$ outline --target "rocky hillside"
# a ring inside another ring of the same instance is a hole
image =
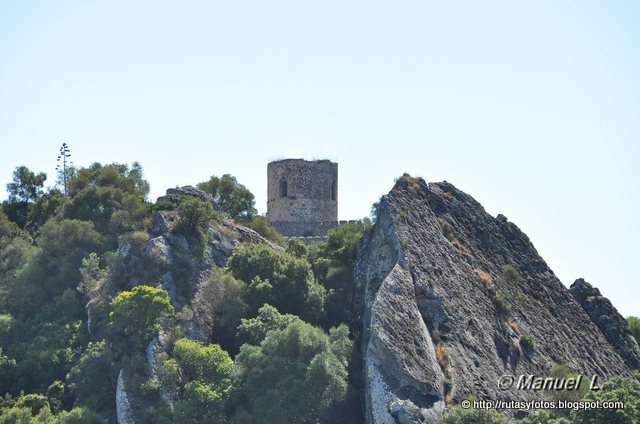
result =
[[[207,243],[203,248],[196,240],[174,232],[174,228],[180,221],[180,213],[176,210],[161,210],[154,214],[150,237],[143,249],[136,249],[130,237],[124,236],[119,238],[118,251],[129,274],[136,275],[136,271],[143,272],[148,263],[144,261],[144,256],[153,257],[158,261],[167,265],[166,273],[162,274],[160,287],[168,292],[173,306],[178,310],[192,306],[189,299],[193,293],[198,293],[201,286],[214,268],[224,266],[237,247],[244,243],[255,244],[263,244],[278,252],[284,252],[283,248],[270,242],[251,229],[228,221],[223,223],[210,225],[207,229]],[[116,392],[116,401],[117,423],[122,424],[133,424],[146,421],[144,411],[147,406],[136,390],[129,390],[136,385],[129,383],[131,371],[124,367],[118,372]],[[146,349],[146,360],[151,380],[158,381],[158,359],[169,350],[165,334],[161,331],[159,335],[150,342]],[[208,341],[202,318],[197,312],[185,315],[178,320],[182,333],[193,340],[204,342]],[[157,200],[178,204],[186,196],[217,206],[209,194],[190,186],[168,189],[166,195]],[[175,401],[167,391],[161,388],[160,395],[163,402],[173,408]],[[134,278],[128,283],[131,287],[140,283]],[[91,309],[89,304],[87,311],[91,322]],[[176,266],[180,260],[183,266]]]
[[[527,236],[503,215],[491,217],[479,203],[447,182],[429,184],[405,174],[380,202],[375,228],[361,240],[355,277],[364,294],[364,335],[365,415],[368,423],[430,423],[443,412],[447,405],[457,403],[472,396],[480,400],[543,400],[543,392],[498,387],[498,379],[505,374],[546,376],[554,364],[564,364],[577,373],[590,376],[596,375],[602,380],[617,374],[630,376],[630,368],[637,368],[640,350],[620,315],[597,290],[580,279],[570,290],[566,289],[539,255]]]
[[[567,290],[539,256],[527,237],[504,216],[490,217],[478,202],[446,182],[429,184],[405,174],[379,203],[374,224],[369,218],[332,228],[323,242],[307,244],[297,239],[284,240],[255,209],[253,195],[231,175],[214,176],[194,187],[171,188],[155,202],[147,201],[149,187],[139,165],[93,164],[71,177],[68,193],[38,191],[37,178],[27,169],[18,168],[13,198],[0,204],[0,422],[111,423],[357,424],[466,423],[505,424],[510,417],[524,424],[545,422],[640,423],[640,373],[632,373],[640,367],[640,319],[624,320],[599,290],[580,278]],[[463,409],[469,399],[492,401],[558,400],[560,396],[572,400],[625,401],[625,408],[585,410],[549,410],[544,406]],[[598,377],[602,391],[546,392],[514,387],[504,376],[566,377],[577,374]]]

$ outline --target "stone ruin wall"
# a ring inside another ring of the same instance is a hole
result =
[[[338,225],[337,205],[338,165],[328,160],[307,161],[300,159],[287,159],[268,163],[268,187],[267,218],[270,224],[286,237],[312,237],[325,236],[328,230]]]

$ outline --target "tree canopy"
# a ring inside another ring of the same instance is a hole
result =
[[[228,218],[238,219],[239,218],[250,217],[256,214],[254,195],[243,185],[238,182],[235,177],[229,174],[225,174],[221,177],[211,176],[209,180],[205,182],[198,183],[197,188],[205,191],[212,195],[219,207],[221,212]]]
[[[114,299],[112,305],[112,310],[109,314],[109,325],[113,339],[124,350],[128,351],[130,346],[139,349],[144,349],[161,328],[161,320],[174,314],[174,309],[170,302],[168,293],[161,289],[142,285],[134,287],[131,291],[120,292]]]
[[[44,181],[45,182],[48,176],[44,173],[39,173],[37,174],[31,171],[25,166],[20,166],[15,169],[13,173],[13,181],[7,185],[7,191],[9,195],[9,202],[16,202],[21,201],[33,203],[43,194]]]

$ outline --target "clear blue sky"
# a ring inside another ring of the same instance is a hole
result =
[[[214,174],[232,173],[255,193],[259,211],[266,210],[266,162],[283,157],[328,158],[339,162],[340,218],[367,216],[371,203],[392,187],[394,178],[406,171],[430,181],[448,180],[480,201],[491,214],[503,213],[528,234],[542,256],[567,286],[580,276],[598,286],[625,315],[640,315],[640,249],[640,1],[556,1],[504,2],[360,1],[94,2],[84,1],[0,2],[0,199],[15,167],[21,164],[53,176],[57,149],[64,140],[71,146],[75,164],[141,161],[152,187],[153,199],[169,187],[197,183]]]

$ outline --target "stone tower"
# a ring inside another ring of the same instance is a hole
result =
[[[285,236],[289,237],[326,236],[327,230],[338,225],[337,207],[338,203],[337,193],[338,175],[338,165],[328,160],[307,161],[302,159],[286,159],[269,163],[267,171],[268,175],[268,191],[267,216],[269,223]]]

